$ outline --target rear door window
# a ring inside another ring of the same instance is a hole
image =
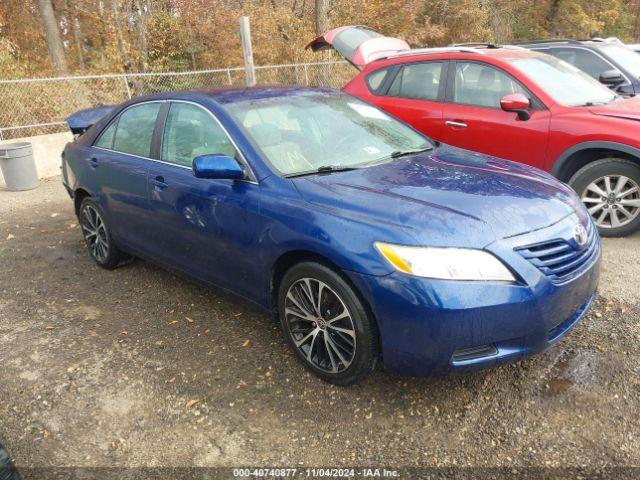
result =
[[[593,78],[599,80],[600,74],[605,71],[614,69],[616,68],[594,52],[585,49],[575,48],[552,48],[551,51],[552,55],[569,63],[579,69],[585,72]]]
[[[401,71],[399,72],[391,85],[387,94],[389,96],[430,101],[437,101],[438,99],[443,68],[443,62],[426,62],[424,63],[413,63],[404,65]]]
[[[126,110],[121,114],[117,123],[113,145],[113,149],[120,152],[143,157],[150,158],[151,146],[156,120],[161,104],[158,101],[153,103],[147,103],[131,107]]]

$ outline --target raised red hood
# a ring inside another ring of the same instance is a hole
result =
[[[605,105],[594,106],[589,108],[589,112],[599,115],[621,118],[640,121],[640,97],[634,97],[616,101]]]

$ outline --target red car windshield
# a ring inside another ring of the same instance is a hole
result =
[[[585,73],[568,63],[548,55],[538,55],[540,56],[523,57],[507,59],[507,61],[517,68],[540,87],[558,103],[568,106],[588,106],[609,103],[617,98],[617,95]]]

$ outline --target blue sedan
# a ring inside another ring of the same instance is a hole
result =
[[[416,375],[460,371],[512,362],[542,351],[562,338],[584,315],[594,297],[599,278],[600,242],[590,216],[572,190],[540,170],[436,143],[377,108],[341,92],[326,89],[284,87],[172,93],[137,98],[121,105],[80,112],[68,120],[77,137],[63,152],[63,181],[75,205],[90,256],[108,270],[135,256],[187,274],[207,284],[232,291],[278,316],[287,340],[305,367],[326,381],[344,385],[363,379],[381,360],[389,370]]]

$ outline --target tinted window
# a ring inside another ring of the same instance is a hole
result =
[[[588,50],[573,48],[553,48],[551,51],[552,55],[571,64],[590,75],[594,79],[598,80],[602,72],[613,69],[614,67],[596,54]]]
[[[221,154],[234,157],[236,152],[230,140],[224,131],[209,113],[203,109],[195,105],[180,103],[173,103],[170,108],[165,126],[163,138],[162,160],[179,165],[191,167],[195,157],[206,154]]]
[[[157,115],[161,104],[157,103],[148,103],[132,107],[124,111],[120,116],[115,134],[114,145],[114,149],[121,152],[144,157],[150,157],[151,144]]]
[[[107,129],[103,131],[95,145],[96,146],[109,149],[112,149],[113,147],[114,134],[116,129],[117,121],[113,121]]]
[[[440,79],[443,65],[441,62],[430,62],[426,63],[406,64],[394,80],[388,92],[389,96],[423,100],[437,100],[440,83]]]
[[[486,64],[458,62],[456,64],[454,84],[454,103],[487,107],[500,108],[500,99],[504,96],[513,93],[522,93],[528,96],[528,94],[524,88],[510,77],[501,71]]]

